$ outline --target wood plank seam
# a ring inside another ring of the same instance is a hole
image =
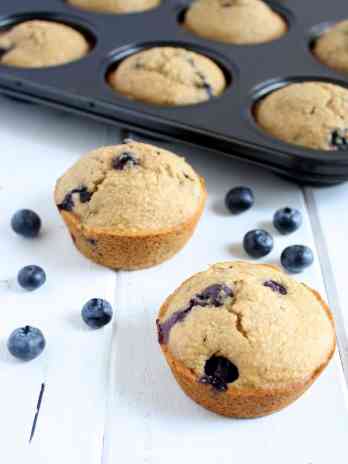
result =
[[[337,343],[344,376],[347,387],[348,387],[348,338],[344,326],[344,320],[341,306],[340,306],[338,293],[335,281],[334,274],[331,263],[325,238],[320,221],[317,206],[312,187],[303,187],[302,190],[306,207],[310,221],[313,234],[313,238],[315,243],[327,296],[329,305],[334,314],[336,325]]]

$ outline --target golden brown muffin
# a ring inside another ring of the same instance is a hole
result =
[[[84,10],[88,10],[98,12],[121,14],[126,13],[140,12],[148,10],[154,8],[160,4],[160,0],[67,0],[67,3]]]
[[[204,56],[185,49],[174,47],[155,47],[132,55],[121,62],[119,66],[109,74],[108,79],[112,88],[131,99],[138,100],[148,103],[173,106],[194,104],[206,101],[222,93],[226,85],[225,77],[221,69],[211,60]]]
[[[71,62],[79,59],[86,55],[90,51],[90,46],[84,35],[71,27],[64,24],[51,21],[37,20],[31,20],[15,25],[7,31],[0,34],[0,48],[3,52],[0,58],[0,63],[10,66],[28,68],[37,68],[55,66]]]
[[[193,33],[201,37],[222,42],[236,44],[256,44],[271,41],[280,37],[286,33],[287,29],[287,25],[283,18],[271,9],[267,4],[260,0],[196,0],[188,10],[185,16],[184,25],[188,29]]]
[[[184,159],[168,151],[149,145],[130,141],[126,144],[101,148],[90,153],[83,157],[58,180],[55,191],[55,202],[69,230],[77,248],[88,258],[105,266],[116,269],[136,269],[149,267],[161,263],[174,255],[184,246],[191,236],[204,208],[206,193],[204,182]]]
[[[321,35],[315,43],[313,50],[314,53],[321,62],[338,71],[344,73],[348,73],[348,20],[346,20],[336,24],[336,25]]]
[[[335,334],[333,318],[326,304],[316,292],[285,274],[274,266],[252,264],[244,262],[226,262],[213,265],[206,271],[196,274],[181,285],[166,301],[161,308],[157,323],[159,339],[163,353],[176,379],[186,394],[199,404],[221,415],[244,418],[262,416],[278,411],[291,403],[303,394],[327,365],[335,350]]]
[[[348,90],[343,87],[323,82],[304,82],[285,86],[269,94],[256,105],[255,112],[255,118],[260,127],[276,138],[288,143],[314,149],[329,150],[348,150]]]

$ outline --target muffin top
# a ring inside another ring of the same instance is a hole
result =
[[[158,325],[159,341],[169,349],[173,356],[194,372],[202,383],[209,383],[218,390],[226,390],[230,382],[237,388],[282,388],[294,383],[308,381],[318,368],[325,363],[332,354],[335,346],[335,339],[333,323],[329,312],[313,291],[289,277],[273,266],[251,264],[243,262],[213,264],[207,271],[196,274],[185,282],[167,301],[161,310]],[[217,368],[221,376],[214,377]]]
[[[206,57],[186,49],[174,47],[155,47],[135,54],[125,59],[114,71],[109,74],[109,82],[112,87],[129,98],[159,105],[183,105],[199,103],[207,100],[222,93],[226,84],[223,72],[213,61]]]
[[[194,217],[205,198],[204,184],[188,163],[182,158],[168,151],[149,145],[130,141],[122,145],[105,147],[93,151],[83,157],[64,174],[57,182],[55,196],[56,203],[59,209],[76,215],[83,227],[106,229],[122,234],[156,232],[180,225]]]
[[[97,12],[114,13],[118,14],[125,13],[139,12],[154,8],[160,4],[160,0],[67,0],[68,3],[76,7],[83,9]]]
[[[83,57],[89,52],[90,47],[85,37],[79,32],[67,25],[50,21],[37,20],[33,20],[17,24],[9,30],[0,34],[0,50],[3,52],[0,56],[0,63],[11,66],[29,68],[36,68],[54,66],[59,65],[73,61]]]
[[[346,20],[336,24],[336,25],[323,34],[315,43],[313,51],[316,56],[326,65],[334,69],[344,73],[348,73],[348,20]]]
[[[266,42],[276,39],[286,33],[287,29],[286,22],[265,3],[260,0],[196,0],[186,13],[184,22],[186,27],[195,34],[209,39],[228,43],[241,44],[252,44]]]
[[[265,130],[275,137],[285,142],[313,149],[332,150],[348,150],[348,89],[340,86],[322,82],[304,82],[289,85],[273,92],[263,99],[256,105],[255,114],[258,124]]]

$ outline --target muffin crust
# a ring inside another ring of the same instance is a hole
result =
[[[162,349],[175,376],[186,393],[200,404],[223,415],[242,417],[253,417],[267,414],[280,409],[301,395],[319,374],[332,356],[335,348],[335,335],[331,313],[318,294],[272,266],[236,262],[232,263],[219,263],[192,277],[170,296],[161,308],[158,321],[159,337]],[[237,370],[232,381],[224,384],[218,379],[207,378],[207,363],[214,357],[221,357],[231,363]],[[177,315],[191,307],[184,317]],[[218,292],[213,287],[218,285],[222,286]],[[173,320],[177,319],[173,325],[167,322]],[[208,292],[209,298],[204,297]]]
[[[7,31],[0,33],[0,48],[2,51],[0,58],[0,63],[10,66],[28,68],[36,68],[56,66],[71,62],[79,59],[86,55],[90,51],[90,46],[83,34],[71,27],[64,24],[51,21],[37,20],[31,20],[15,25]]]
[[[256,105],[255,112],[256,121],[263,129],[276,138],[288,143],[314,149],[337,151],[346,151],[348,147],[348,90],[340,86],[323,82],[302,82],[288,85],[269,94]]]
[[[159,263],[176,253],[186,242],[191,235],[203,209],[206,194],[203,180],[199,177],[185,160],[170,152],[153,146],[130,141],[123,145],[101,148],[90,153],[81,159],[56,183],[55,201],[74,238],[76,246],[86,255],[93,260],[110,267],[130,269],[150,266]]]
[[[160,0],[67,0],[68,3],[72,5],[81,9],[86,10],[97,12],[118,14],[140,12],[148,10],[156,7],[160,4]]]
[[[217,41],[234,44],[254,44],[266,42],[274,40],[285,34],[287,30],[286,22],[264,2],[260,0],[196,0],[188,10],[186,14],[184,23],[185,27],[198,36]]]
[[[155,47],[132,55],[121,62],[119,66],[108,75],[109,82],[112,88],[131,99],[139,100],[147,103],[172,106],[194,104],[206,101],[222,93],[226,85],[224,74],[220,68],[211,60],[204,56],[182,48],[172,47]]]

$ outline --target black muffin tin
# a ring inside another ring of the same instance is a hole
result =
[[[121,15],[103,14],[79,10],[67,4],[62,0],[0,0],[0,27],[6,28],[18,22],[38,18],[63,22],[73,26],[86,34],[93,46],[89,55],[78,61],[60,66],[42,69],[21,69],[0,65],[0,92],[14,97],[63,109],[88,116],[145,134],[195,145],[264,167],[302,183],[314,183],[320,185],[335,184],[348,179],[348,151],[334,151],[330,152],[309,150],[283,143],[273,138],[258,128],[253,117],[253,107],[256,101],[269,92],[290,82],[310,80],[321,80],[339,84],[348,87],[348,77],[343,76],[319,63],[310,50],[311,44],[320,33],[332,24],[348,17],[346,2],[339,0],[324,1],[314,0],[281,0],[269,2],[272,8],[285,17],[289,28],[288,33],[279,39],[265,44],[249,45],[232,45],[199,38],[184,29],[180,22],[190,2],[171,0],[163,0],[159,7],[145,12]],[[203,54],[213,59],[223,69],[229,85],[222,95],[207,102],[183,107],[160,107],[130,100],[114,92],[106,82],[107,72],[125,57],[137,51],[157,45],[181,46]]]

